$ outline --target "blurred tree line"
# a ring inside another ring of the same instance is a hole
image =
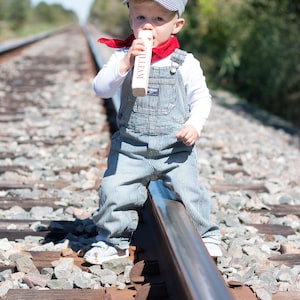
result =
[[[103,32],[109,35],[117,37],[122,37],[124,38],[131,33],[131,31],[128,22],[128,10],[126,5],[122,5],[122,0],[112,0],[108,1],[102,0],[94,0],[93,4],[91,8],[89,17],[89,21],[95,25]]]
[[[0,34],[3,38],[1,39],[9,38],[10,36],[14,36],[20,32],[21,36],[25,29],[32,28],[28,30],[42,31],[43,25],[46,25],[51,28],[76,21],[77,21],[76,16],[73,11],[67,10],[59,4],[49,5],[41,1],[37,6],[33,7],[31,4],[30,0],[0,0]]]
[[[210,86],[229,90],[245,98],[251,104],[264,109],[300,126],[300,62],[299,58],[300,52],[300,0],[189,0],[184,16],[186,23],[183,30],[178,35],[182,48],[192,52],[199,58]],[[95,0],[91,10],[90,21],[99,26],[101,30],[109,34],[125,38],[130,31],[127,18],[128,12],[126,7],[120,5],[121,0],[106,1],[102,0]]]

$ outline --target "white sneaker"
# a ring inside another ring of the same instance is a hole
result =
[[[223,254],[219,246],[219,245],[211,243],[205,243],[205,245],[210,256],[214,258],[223,256]]]
[[[103,262],[115,259],[121,258],[125,258],[129,256],[129,251],[128,249],[124,250],[118,249],[102,241],[98,241],[100,242],[94,243],[92,245],[93,247],[88,251],[85,253],[84,257],[85,261],[91,264],[94,264],[98,265],[103,263]]]
[[[214,258],[220,257],[224,255],[223,254],[221,250],[219,245],[220,243],[221,242],[213,237],[207,237],[202,239],[210,256]]]

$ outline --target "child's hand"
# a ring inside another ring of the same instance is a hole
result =
[[[131,69],[132,69],[134,65],[135,57],[141,54],[145,51],[145,45],[142,39],[135,39],[132,44],[127,53],[121,61],[120,64],[120,74],[122,74],[122,75],[126,73]]]
[[[195,128],[191,125],[184,125],[177,135],[176,134],[176,138],[181,139],[185,145],[190,146],[192,146],[197,140],[199,136]]]

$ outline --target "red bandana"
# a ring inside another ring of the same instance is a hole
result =
[[[171,36],[168,40],[157,47],[153,48],[152,51],[152,58],[151,62],[154,62],[164,58],[170,55],[176,49],[180,47],[178,40],[176,36]],[[112,48],[119,48],[130,47],[132,43],[135,38],[133,34],[129,36],[124,40],[117,39],[101,38],[98,39],[98,42],[102,43]]]

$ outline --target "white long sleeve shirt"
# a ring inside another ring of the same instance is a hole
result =
[[[211,104],[211,96],[207,87],[203,73],[199,61],[190,53],[188,53],[184,62],[179,68],[179,70],[182,76],[187,96],[187,101],[190,111],[190,116],[185,124],[191,125],[196,129],[199,136],[204,125],[209,115]],[[113,97],[118,90],[120,89],[127,74],[121,75],[119,71],[119,63],[126,53],[127,49],[123,48],[115,51],[108,61],[99,72],[93,80],[93,88],[96,94],[104,99]],[[170,57],[171,59],[171,55],[165,58],[151,64],[153,65],[151,66],[160,67],[170,66],[171,62]]]

